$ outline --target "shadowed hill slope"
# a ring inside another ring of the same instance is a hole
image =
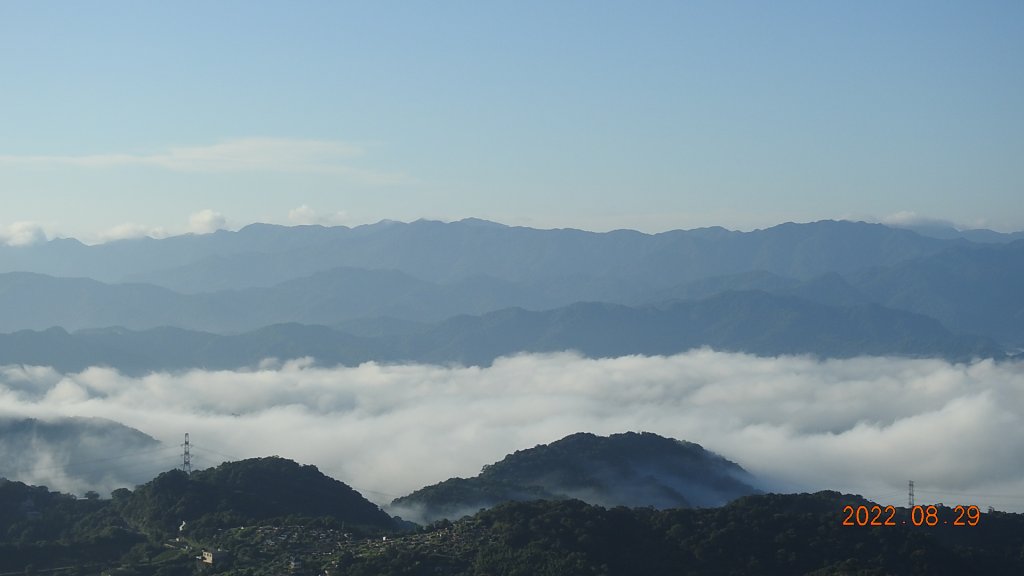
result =
[[[450,519],[507,501],[577,498],[598,505],[666,508],[719,506],[737,497],[758,492],[749,483],[754,479],[737,465],[695,444],[666,438],[650,433],[626,433],[603,437],[587,433],[577,433],[552,443],[513,453],[496,463],[484,467],[479,475],[470,479],[454,478],[419,490],[392,502],[393,508],[403,515],[430,522],[442,518]]]

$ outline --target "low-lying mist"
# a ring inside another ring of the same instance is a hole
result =
[[[46,367],[0,367],[0,417],[34,418],[103,417],[134,427],[162,441],[165,447],[126,455],[113,443],[84,454],[47,454],[44,445],[33,446],[42,465],[0,468],[0,475],[71,492],[139,483],[182,463],[179,446],[190,432],[194,467],[209,467],[226,460],[277,454],[316,466],[380,503],[453,476],[471,476],[508,453],[583,431],[608,434],[635,429],[696,442],[740,464],[761,480],[761,489],[783,491],[839,490],[858,493],[885,503],[905,504],[907,480],[915,480],[918,503],[972,504],[1024,511],[1024,363],[981,361],[969,364],[876,357],[824,361],[803,357],[766,358],[704,350],[667,357],[583,358],[570,353],[499,358],[490,368],[450,366],[365,364],[357,367],[320,368],[311,361],[268,363],[249,371],[193,371],[132,378],[102,367],[65,375]],[[73,467],[89,463],[105,467],[105,484],[77,480]]]

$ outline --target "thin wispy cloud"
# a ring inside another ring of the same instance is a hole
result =
[[[964,229],[968,227],[957,224],[949,220],[928,217],[912,211],[900,211],[882,217],[879,221],[883,224],[898,227],[934,227]]]
[[[346,212],[342,211],[331,213],[320,213],[307,205],[303,204],[289,211],[287,219],[290,224],[297,225],[312,225],[335,226],[344,224],[348,221],[349,216]]]
[[[120,240],[132,239],[149,237],[150,238],[164,238],[171,235],[166,228],[155,226],[148,226],[131,222],[116,225],[101,232],[90,239],[95,243],[102,243]]]
[[[31,167],[71,166],[86,169],[105,169],[136,166],[157,168],[176,172],[197,173],[268,172],[332,174],[353,179],[365,184],[384,185],[403,182],[407,178],[400,174],[375,171],[354,165],[353,160],[364,155],[364,147],[342,141],[271,138],[243,138],[228,140],[210,145],[175,147],[153,154],[133,154],[121,153],[71,156],[23,155],[0,155],[0,165]]]
[[[103,367],[65,376],[47,368],[8,367],[0,370],[0,415],[40,417],[93,416],[123,422],[176,447],[189,431],[204,466],[216,465],[227,455],[238,458],[276,454],[315,465],[381,502],[453,476],[469,476],[508,453],[580,431],[608,434],[630,430],[647,431],[696,442],[733,460],[764,480],[766,488],[793,491],[832,489],[859,493],[891,503],[905,501],[906,480],[916,480],[920,499],[1024,510],[1024,362],[953,364],[944,361],[877,358],[820,361],[801,357],[767,358],[700,350],[669,357],[582,358],[571,354],[529,355],[500,359],[489,368],[366,364],[356,367],[323,368],[304,361],[265,365],[250,371],[199,371],[131,377]],[[175,466],[173,453],[167,455],[167,468]]]

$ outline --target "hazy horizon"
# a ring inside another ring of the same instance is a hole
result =
[[[37,225],[48,236],[107,238],[237,227],[252,222],[361,224],[387,218],[452,220],[473,216],[515,225],[656,231],[714,226],[748,230],[782,222],[842,218],[878,220],[910,212],[970,229],[1023,230],[1024,82],[1017,71],[1024,56],[1024,7],[1019,3],[860,2],[855,5],[784,2],[683,3],[657,0],[638,6],[602,1],[401,4],[312,1],[299,4],[184,1],[163,5],[105,0],[55,9],[32,2],[5,6],[0,24],[0,72],[6,80],[0,107],[8,112],[0,145],[1,227]]]

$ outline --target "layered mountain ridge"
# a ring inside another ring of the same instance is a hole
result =
[[[823,357],[890,355],[952,359],[1003,358],[1024,348],[1024,241],[997,234],[997,242],[972,242],[963,237],[935,238],[876,224],[829,221],[783,225],[747,233],[715,228],[648,234],[625,230],[605,233],[521,228],[474,220],[449,223],[424,221],[344,227],[250,225],[237,232],[123,241],[91,246],[64,239],[26,247],[0,247],[0,363],[53,365],[69,371],[100,364],[135,372],[195,367],[234,368],[256,365],[265,358],[289,359],[309,356],[326,365],[375,361],[486,364],[505,354],[570,350],[597,357],[631,354],[671,354],[703,346],[762,355],[807,354]]]

